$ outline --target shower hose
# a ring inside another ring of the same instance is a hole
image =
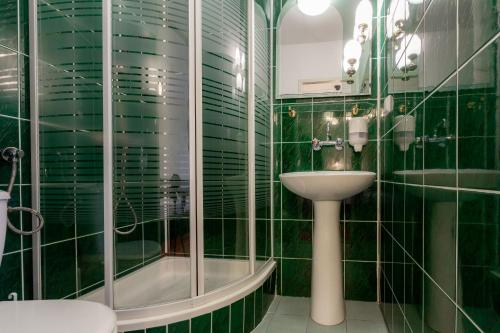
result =
[[[8,184],[7,193],[11,196],[12,191],[15,181],[17,173],[17,165],[19,160],[23,157],[24,153],[23,151],[13,147],[9,147],[1,150],[1,155],[4,160],[11,163],[12,166],[10,179]],[[31,208],[21,207],[8,207],[7,210],[8,213],[13,212],[25,212],[29,213],[33,215],[37,218],[37,223],[31,231],[26,231],[19,229],[13,225],[7,217],[7,224],[9,228],[14,232],[21,235],[32,235],[38,232],[43,228],[44,224],[44,220],[42,215],[37,211]]]

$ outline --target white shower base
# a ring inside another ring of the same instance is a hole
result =
[[[114,288],[114,297],[115,309],[126,309],[143,307],[190,298],[191,294],[190,285],[190,257],[164,257],[115,281]],[[249,262],[242,260],[206,258],[204,263],[205,269],[205,291],[212,291],[232,283],[241,279],[249,274]],[[80,297],[79,299],[104,303],[104,286]],[[256,262],[258,269],[264,262]]]

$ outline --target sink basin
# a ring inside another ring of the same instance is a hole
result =
[[[322,171],[318,172],[306,172],[286,173],[279,176],[283,185],[291,191],[307,199],[313,200],[314,206],[314,223],[311,304],[311,318],[316,322],[322,325],[334,325],[342,323],[345,319],[345,308],[343,292],[342,256],[340,237],[340,213],[341,201],[362,192],[372,184],[375,178],[375,173],[359,171]]]
[[[291,191],[307,199],[315,201],[340,201],[356,195],[369,187],[373,182],[375,178],[375,173],[359,171],[318,171],[316,172],[302,172],[286,173],[279,176],[283,185]]]

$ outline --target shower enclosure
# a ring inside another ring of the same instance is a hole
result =
[[[29,12],[29,44],[31,123],[31,156],[33,195],[32,205],[44,214],[46,225],[41,234],[33,239],[34,298],[77,298],[102,302],[131,316],[134,310],[150,308],[221,292],[255,276],[272,264],[272,173],[270,45],[271,2],[248,0],[115,0],[111,1],[85,0],[68,2],[59,0],[33,0],[22,9]]]

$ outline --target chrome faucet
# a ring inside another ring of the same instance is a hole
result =
[[[326,133],[326,141],[321,141],[315,137],[312,141],[312,147],[314,151],[318,151],[322,149],[323,146],[335,146],[336,150],[340,151],[344,149],[344,140],[341,138],[337,138],[336,140],[332,140],[331,137],[331,122],[329,121],[327,122]]]
[[[340,151],[344,149],[344,141],[342,138],[338,138],[334,140],[321,141],[316,138],[315,137],[312,141],[312,146],[314,151],[317,151],[321,150],[323,146],[335,146],[336,150]]]
[[[417,148],[423,148],[422,143],[438,143],[438,146],[442,147],[446,147],[447,142],[455,139],[454,135],[449,134],[448,130],[449,128],[449,123],[447,119],[443,117],[438,124],[434,127],[432,136],[425,135],[421,137],[416,137]],[[445,136],[439,136],[440,130],[445,130]]]

